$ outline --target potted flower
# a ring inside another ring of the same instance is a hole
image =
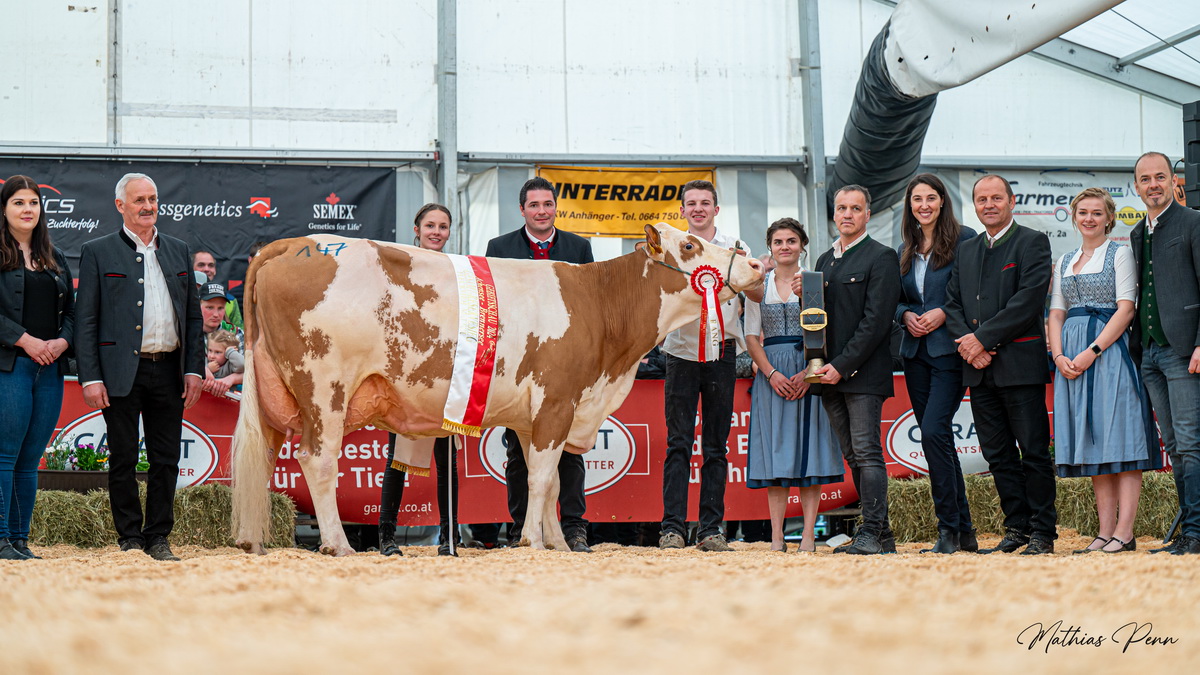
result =
[[[78,444],[75,437],[67,438],[60,434],[46,450],[39,472],[39,489],[87,492],[91,490],[108,488],[109,451],[107,445]],[[148,465],[144,448],[139,450],[139,460],[135,470],[138,481],[146,482]]]

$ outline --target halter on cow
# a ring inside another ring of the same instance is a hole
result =
[[[248,269],[245,294],[246,368],[242,406],[233,442],[234,528],[241,548],[261,553],[269,512],[268,482],[283,441],[300,432],[298,457],[312,496],[322,536],[322,552],[338,555],[353,553],[342,530],[336,502],[337,460],[343,434],[369,424],[411,437],[450,435],[442,426],[458,336],[458,287],[452,261],[447,255],[396,244],[318,235],[275,242],[261,250]],[[555,511],[558,490],[557,463],[563,450],[583,454],[592,447],[602,422],[620,406],[632,386],[639,360],[671,331],[697,318],[703,299],[688,281],[699,268],[729,269],[718,294],[721,300],[762,283],[761,264],[663,224],[646,227],[646,249],[608,261],[582,265],[488,258],[498,304],[499,334],[483,427],[506,426],[520,435],[529,467],[529,501],[524,535],[532,547],[567,549]]]

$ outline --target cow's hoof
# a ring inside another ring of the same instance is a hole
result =
[[[341,546],[323,545],[320,549],[320,554],[336,557],[340,557],[354,554],[355,553],[354,549],[348,546]]]
[[[239,540],[235,544],[248,554],[265,555],[265,549],[261,543],[257,543],[244,540]]]

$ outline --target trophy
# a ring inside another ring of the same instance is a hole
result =
[[[803,333],[803,354],[808,363],[805,373],[804,381],[811,384],[820,383],[821,377],[816,372],[825,365],[827,313],[824,308],[824,281],[822,272],[804,271],[802,275],[802,289],[800,323]]]

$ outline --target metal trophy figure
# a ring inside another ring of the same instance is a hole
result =
[[[811,384],[820,383],[821,377],[816,371],[825,365],[826,351],[826,338],[827,314],[824,308],[824,276],[822,272],[814,271],[802,271],[802,289],[800,323],[803,333],[803,354],[808,363],[805,373],[804,381]]]

